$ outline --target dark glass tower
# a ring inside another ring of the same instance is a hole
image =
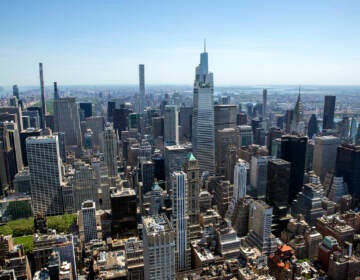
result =
[[[336,177],[343,177],[345,182],[348,184],[349,192],[353,195],[359,197],[360,195],[360,146],[350,145],[343,145],[338,147],[336,163]]]
[[[334,127],[334,116],[335,108],[336,96],[325,96],[324,103],[324,108],[323,125],[323,129],[333,129]]]
[[[309,120],[308,127],[308,136],[310,139],[314,137],[313,136],[317,134],[319,130],[318,128],[317,119],[315,115],[316,114],[312,114]]]
[[[291,163],[290,177],[290,181],[289,204],[296,198],[296,196],[301,189],[303,185],[304,173],[306,152],[307,142],[308,138],[306,136],[290,135],[286,135],[281,138],[281,158]]]

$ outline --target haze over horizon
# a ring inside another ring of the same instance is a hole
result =
[[[8,86],[13,84],[38,86],[38,62],[43,62],[45,83],[50,86],[54,80],[61,85],[136,85],[138,81],[138,64],[145,64],[146,85],[192,85],[194,78],[194,68],[199,62],[199,53],[203,51],[203,39],[207,38],[207,50],[209,54],[209,68],[214,74],[215,86],[252,85],[358,85],[360,39],[351,32],[359,23],[360,2],[356,1],[302,1],[298,3],[283,1],[228,1],[219,8],[218,1],[182,1],[177,3],[138,1],[134,3],[130,1],[75,1],[48,2],[38,1],[0,1],[2,21],[0,32],[2,43],[0,47],[0,86]]]

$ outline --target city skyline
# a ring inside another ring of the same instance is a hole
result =
[[[357,16],[360,6],[356,1],[321,1],[317,2],[305,1],[296,4],[283,1],[272,3],[263,1],[245,2],[230,1],[220,6],[216,3],[183,1],[172,6],[162,1],[156,3],[138,2],[109,2],[105,5],[97,1],[90,4],[80,1],[75,3],[61,2],[41,3],[37,1],[31,3],[3,1],[0,5],[5,28],[0,29],[3,43],[0,47],[0,75],[2,79],[0,86],[6,86],[14,84],[21,86],[38,84],[37,63],[44,62],[45,84],[50,84],[56,80],[60,85],[137,84],[137,64],[145,64],[148,84],[172,84],[191,85],[193,79],[192,75],[193,63],[202,47],[202,39],[206,37],[213,70],[217,69],[215,79],[217,85],[288,84],[339,85],[358,85],[356,73],[360,60],[357,51],[360,41],[351,31],[358,23]]]

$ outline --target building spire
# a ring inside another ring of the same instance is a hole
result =
[[[204,53],[206,53],[206,37],[204,40]]]

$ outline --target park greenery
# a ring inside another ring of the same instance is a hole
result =
[[[0,235],[11,235],[14,237],[20,237],[28,235],[32,235],[34,232],[34,221],[33,217],[29,217],[31,218],[13,220],[6,223],[0,226]],[[51,216],[47,217],[47,224],[49,229],[54,229],[59,233],[63,232],[68,233],[71,224],[76,223],[76,214],[65,214],[60,216]]]

